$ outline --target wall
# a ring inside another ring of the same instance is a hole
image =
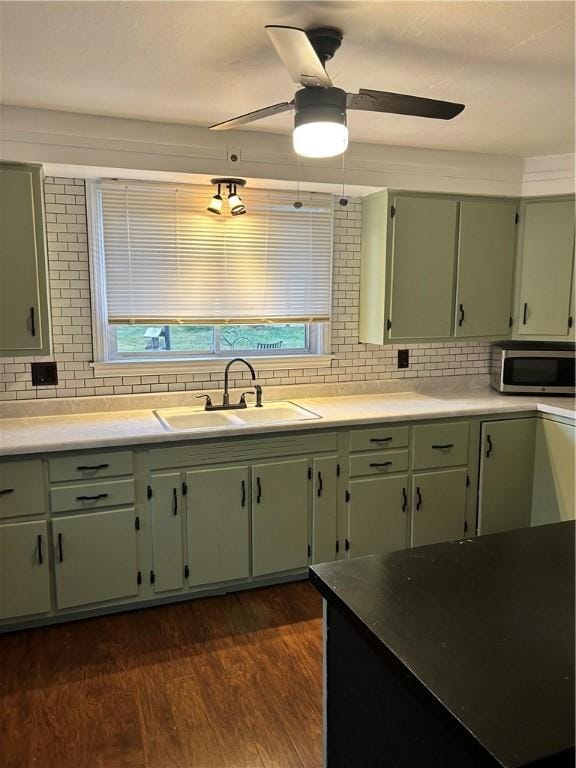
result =
[[[221,385],[223,365],[218,362],[213,372],[153,376],[95,377],[91,367],[92,349],[89,274],[85,194],[83,179],[47,177],[44,184],[47,228],[54,353],[51,358],[3,358],[0,363],[0,400],[13,400],[212,389]],[[263,386],[313,383],[358,382],[396,378],[432,377],[488,373],[489,345],[475,342],[399,345],[412,349],[410,370],[398,371],[396,364],[397,347],[358,344],[358,308],[359,302],[361,217],[359,200],[352,200],[346,208],[341,208],[336,201],[333,285],[332,363],[330,368],[265,371],[258,377]],[[31,386],[30,361],[52,359],[58,363],[59,383],[58,387],[35,387]]]

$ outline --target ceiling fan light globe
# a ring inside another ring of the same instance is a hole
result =
[[[348,146],[348,127],[340,122],[319,121],[317,122],[308,122],[295,126],[293,133],[293,146],[296,153],[302,156],[312,158],[325,158],[337,156],[343,154]]]

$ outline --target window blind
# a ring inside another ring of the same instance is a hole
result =
[[[293,208],[294,195],[283,191],[241,189],[241,195],[249,213],[233,218],[224,207],[222,215],[217,216],[205,211],[214,191],[211,187],[147,182],[102,180],[100,187],[107,314],[109,323],[217,323],[305,322],[326,321],[330,318],[333,220],[331,195],[311,194],[300,196],[304,204],[300,210]]]

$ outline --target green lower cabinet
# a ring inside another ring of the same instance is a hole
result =
[[[52,529],[55,563],[56,592],[57,608],[62,609],[134,597],[138,595],[137,572],[137,535],[134,508],[119,510],[80,514],[52,521]]]
[[[479,497],[478,530],[479,534],[495,533],[529,526],[531,519],[532,495],[534,463],[536,418],[528,418],[486,422],[482,424]]]
[[[547,419],[537,419],[534,476],[531,525],[538,525],[574,519],[576,512],[575,488],[576,484],[575,470],[576,462],[576,426],[557,422]]]
[[[350,484],[349,517],[349,551],[351,557],[387,553],[406,548],[408,544],[408,475],[400,475],[352,480]]]
[[[184,529],[185,511],[182,494],[182,481],[180,472],[152,473],[150,486],[152,490],[150,506],[152,537],[152,586],[155,593],[180,590],[184,588],[184,567],[185,563],[184,550]]]
[[[228,468],[206,469],[187,472],[185,476],[187,487],[187,530],[189,579],[187,584],[193,587],[207,584],[246,579],[250,574],[249,469],[245,466]]]
[[[464,538],[465,533],[466,502],[467,490],[467,469],[462,468],[435,472],[417,473],[412,476],[412,528],[411,542],[414,547]]]
[[[312,513],[313,517],[312,558],[313,563],[331,562],[337,558],[336,544],[337,538],[337,460],[335,456],[317,458],[312,461],[313,487]]]
[[[51,610],[49,555],[47,532],[47,522],[42,521],[0,525],[0,619],[8,619],[45,613]]]
[[[308,551],[309,541],[309,488],[308,469],[309,463],[307,459],[296,459],[253,465],[251,469],[252,501],[252,574],[256,576],[305,568],[309,561]]]

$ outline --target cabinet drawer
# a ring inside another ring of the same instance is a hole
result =
[[[468,462],[468,449],[469,427],[468,422],[455,422],[414,427],[414,436],[413,469],[428,469],[462,465]]]
[[[407,447],[409,442],[409,427],[388,427],[384,426],[381,428],[375,428],[353,431],[350,434],[350,452],[384,449],[388,448]]]
[[[350,462],[350,477],[388,474],[408,470],[408,451],[396,451],[369,453],[351,457]]]
[[[104,477],[109,477],[133,474],[133,455],[131,451],[113,451],[111,452],[100,452],[88,454],[76,454],[54,457],[49,460],[49,476],[51,482],[58,482],[76,480],[89,480]]]
[[[0,462],[0,519],[24,516],[45,514],[45,496],[42,463],[40,459],[6,461]]]
[[[132,504],[135,496],[133,479],[124,480],[113,480],[106,482],[77,485],[72,485],[51,489],[50,493],[51,499],[52,512],[56,513],[77,510],[91,511],[98,508]]]

